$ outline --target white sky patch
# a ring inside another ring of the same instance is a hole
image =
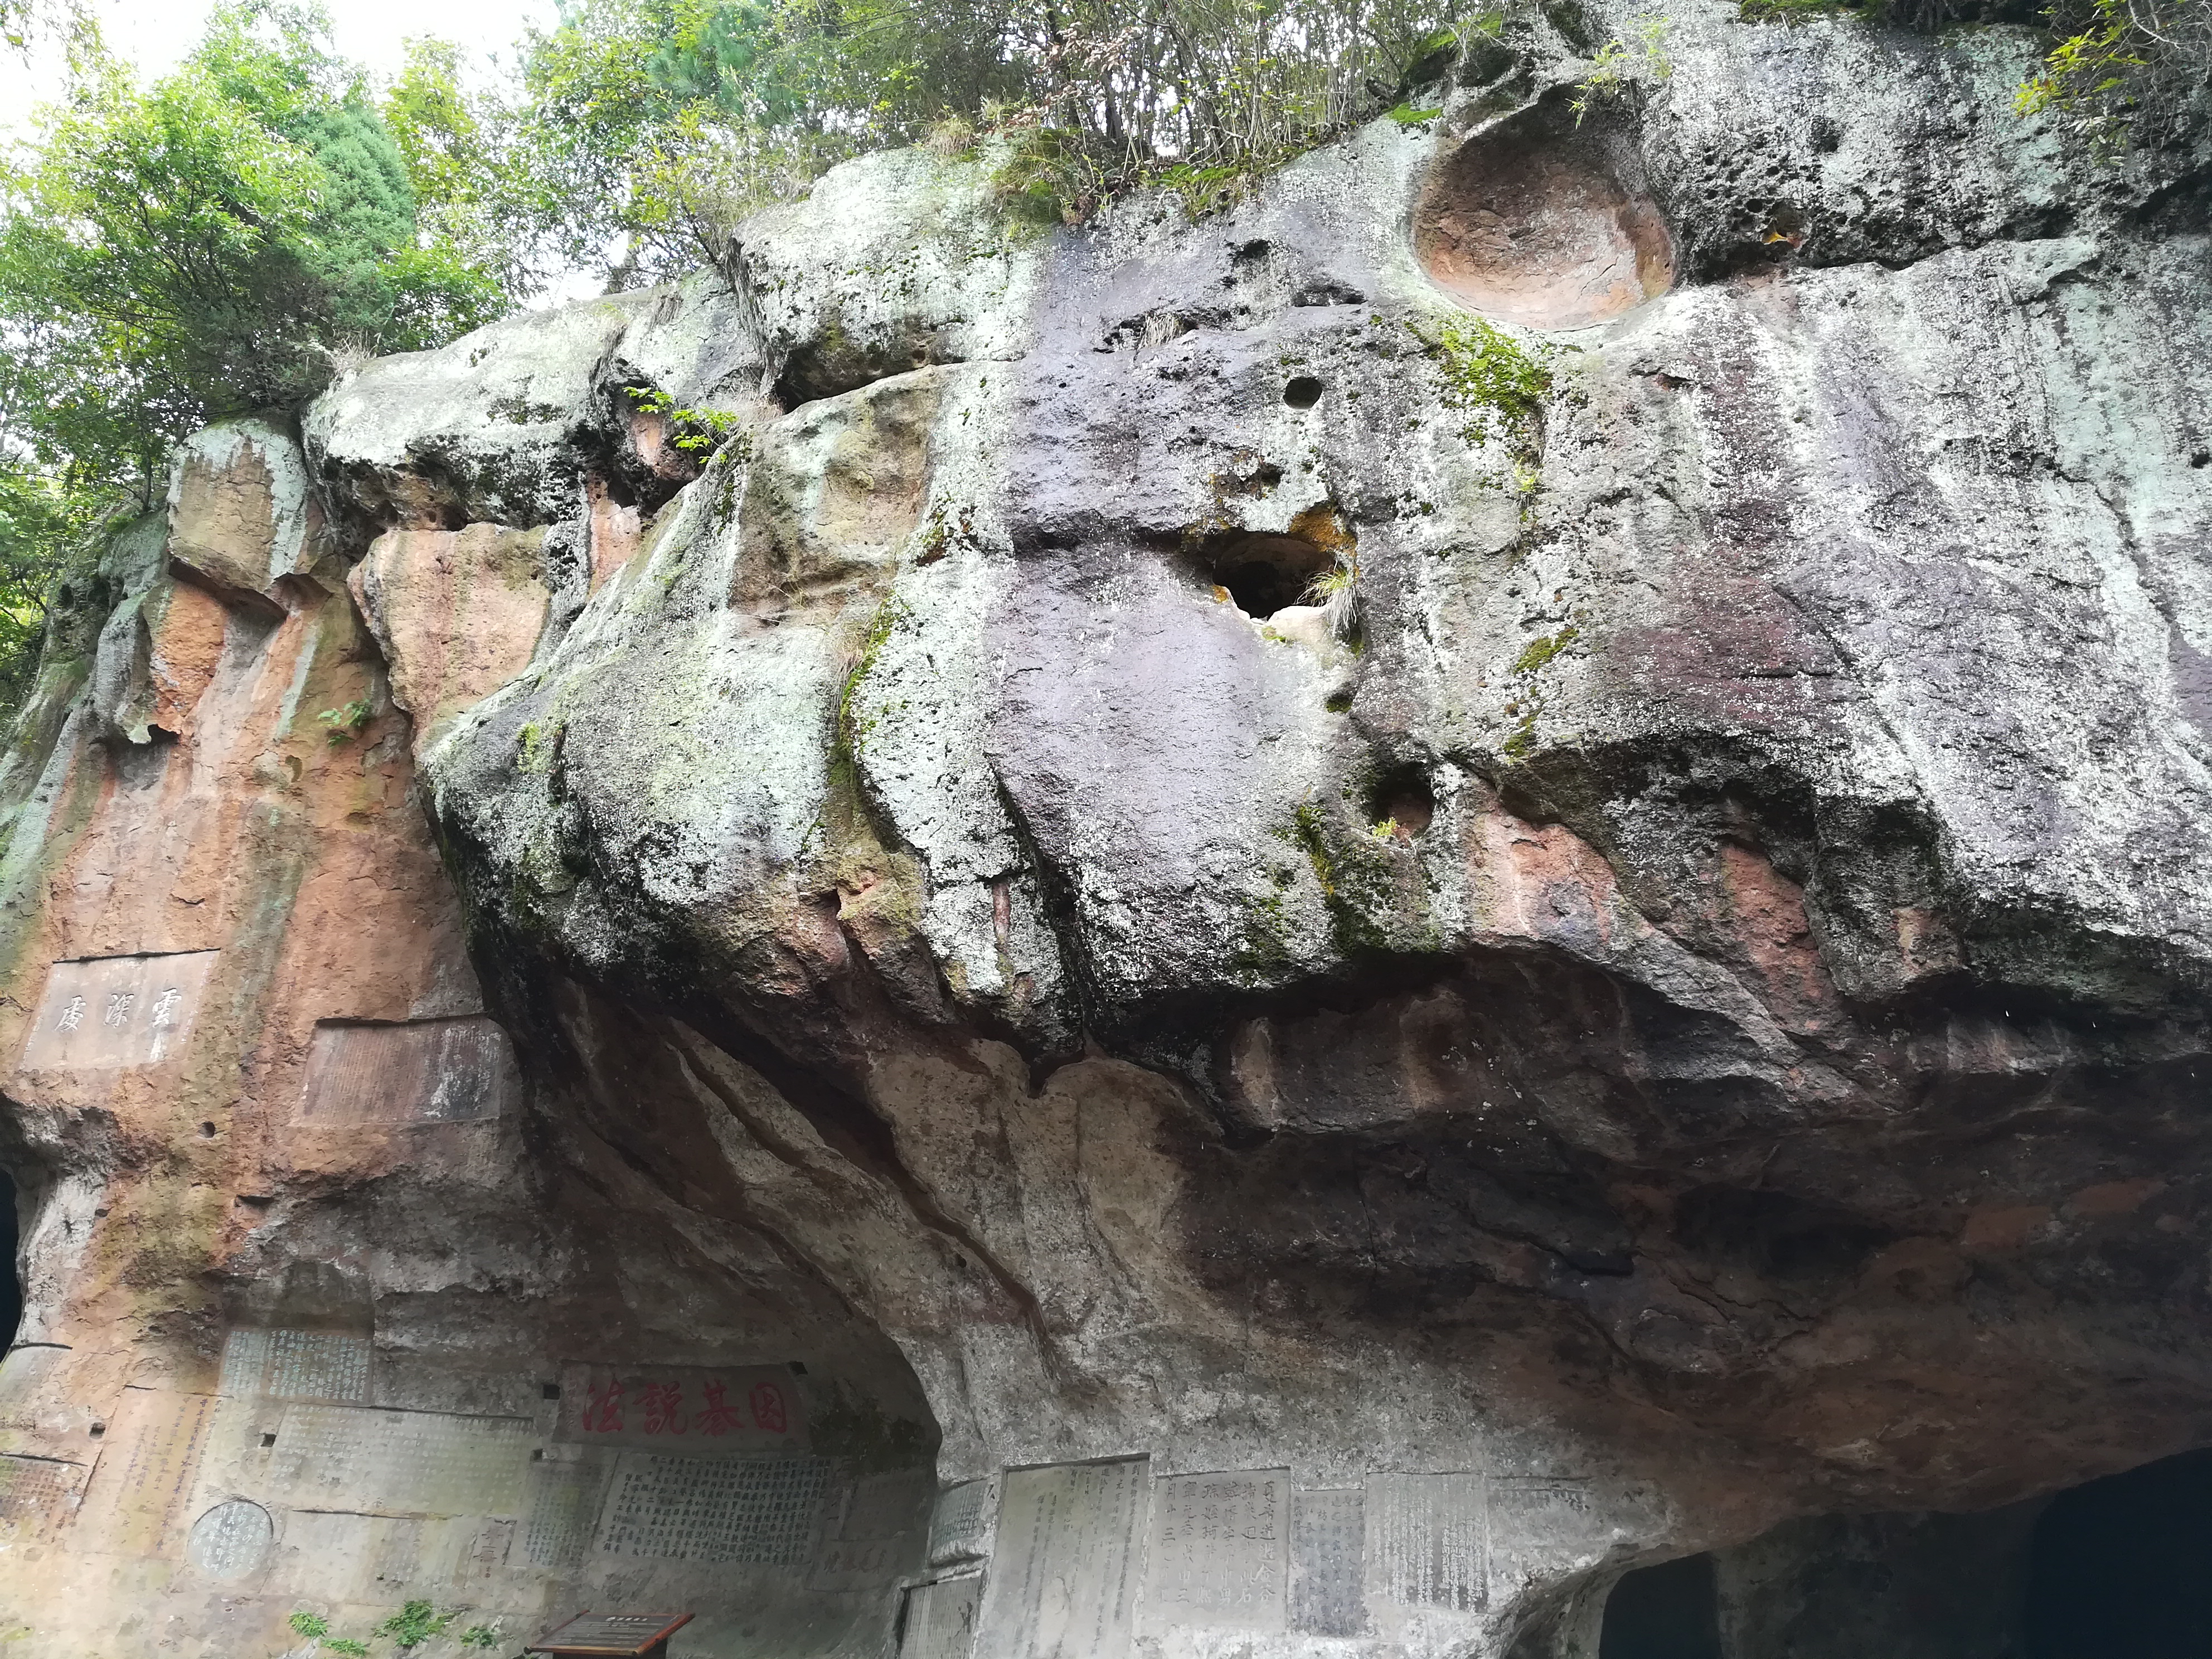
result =
[[[550,27],[556,19],[556,0],[326,0],[337,50],[387,82],[401,69],[407,39],[432,34],[461,45],[481,74],[491,54],[507,52],[527,26]],[[109,48],[134,64],[146,81],[168,71],[198,42],[215,0],[92,0],[92,8]],[[61,88],[61,56],[50,44],[33,52],[30,63],[0,47],[0,128],[20,131],[35,105],[56,97]]]

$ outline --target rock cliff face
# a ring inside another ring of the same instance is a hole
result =
[[[2020,1651],[2039,1502],[2056,1490],[2212,1440],[2205,991],[2212,963],[2212,321],[2201,137],[2164,132],[2100,167],[2005,109],[2035,43],[2002,27],[1931,41],[1838,23],[1771,29],[1676,5],[1663,84],[1571,112],[1571,85],[1626,15],[1516,24],[1459,67],[1434,119],[1377,122],[1200,222],[1152,198],[1049,235],[1007,221],[984,158],[878,155],[746,227],[738,275],[529,316],[346,375],[293,430],[234,422],[186,445],[165,508],[122,530],[71,592],[4,763],[6,1127],[27,1308],[0,1380],[0,1594],[22,1659],[276,1654],[299,1608],[354,1635],[419,1597],[515,1649],[579,1608],[693,1611],[675,1654],[958,1659],[1589,1659],[1624,1571],[1697,1558],[1617,1597],[1607,1655],[1632,1654],[1644,1602],[1717,1655],[1990,1659]]]

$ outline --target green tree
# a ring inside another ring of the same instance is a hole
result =
[[[295,410],[327,382],[339,356],[434,344],[497,313],[507,303],[497,281],[444,240],[422,234],[406,161],[367,95],[360,72],[331,53],[323,12],[274,0],[236,0],[216,9],[201,44],[176,71],[143,88],[88,28],[76,37],[66,100],[40,114],[35,140],[0,173],[0,327],[10,346],[0,362],[0,608],[17,620],[32,615],[35,572],[58,570],[73,537],[111,508],[149,506],[164,485],[169,446],[213,416],[262,409]],[[20,639],[0,620],[0,688],[21,682]]]

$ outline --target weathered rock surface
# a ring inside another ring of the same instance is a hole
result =
[[[1701,1551],[1715,1653],[1984,1659],[2014,1651],[2040,1498],[2212,1437],[2203,1097],[2212,927],[2207,140],[2179,130],[2100,169],[2005,109],[2035,41],[2003,27],[1932,41],[1838,23],[1767,29],[1674,7],[1665,82],[1572,117],[1567,92],[1599,40],[1519,24],[1471,56],[1428,124],[1376,123],[1198,223],[1153,198],[1046,236],[1006,221],[984,158],[873,157],[747,228],[738,275],[526,318],[348,376],[289,434],[255,422],[188,445],[166,510],[120,532],[66,610],[5,762],[9,1158],[21,1183],[27,1316],[0,1379],[0,1584],[27,1656],[276,1653],[295,1607],[359,1630],[416,1595],[519,1641],[581,1607],[693,1609],[676,1654],[1587,1659],[1626,1569]],[[714,410],[729,434],[708,460],[668,411]]]

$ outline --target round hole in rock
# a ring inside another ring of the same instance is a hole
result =
[[[1333,567],[1335,559],[1328,551],[1297,536],[1251,535],[1237,538],[1223,548],[1208,562],[1212,579],[1249,617],[1265,618],[1286,607],[1309,602],[1307,592],[1316,578]]]
[[[1324,389],[1322,382],[1317,377],[1301,375],[1292,378],[1285,386],[1283,394],[1283,402],[1291,407],[1302,410],[1311,408],[1318,403]]]
[[[1565,109],[1546,106],[1469,140],[1437,167],[1424,192],[1414,218],[1415,253],[1433,283],[1474,310],[1530,327],[1575,328],[1609,319],[1666,291],[1674,279],[1674,255],[1665,221],[1643,186],[1640,164],[1625,139],[1593,129],[1577,129]]]
[[[1710,1554],[1698,1554],[1628,1572],[1613,1587],[1604,1607],[1598,1659],[1722,1659],[1714,1565]]]
[[[1390,822],[1407,837],[1419,836],[1430,827],[1435,814],[1435,795],[1426,774],[1416,767],[1395,768],[1377,781],[1370,791],[1369,800],[1371,820],[1376,823]]]
[[[2062,1492],[2038,1520],[2031,1547],[2024,1628],[2028,1659],[2204,1659],[2212,1656],[2212,1450],[2178,1455]]]

